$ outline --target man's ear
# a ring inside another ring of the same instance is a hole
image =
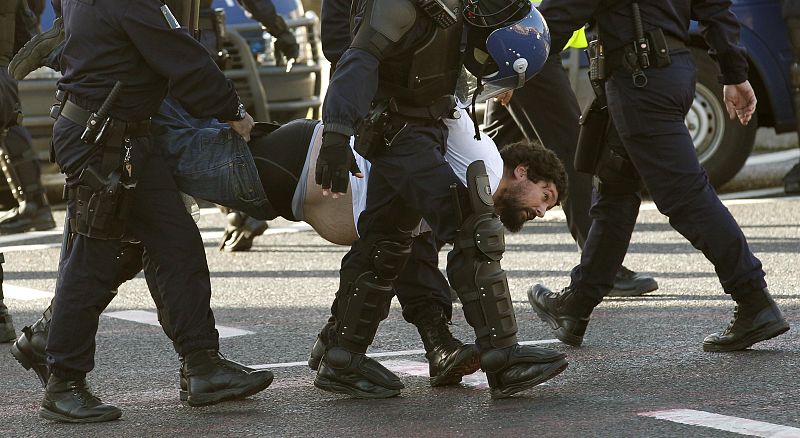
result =
[[[527,165],[519,164],[514,170],[515,181],[516,180],[520,180],[527,179],[528,166]]]

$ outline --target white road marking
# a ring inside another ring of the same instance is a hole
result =
[[[45,231],[34,231],[23,233],[1,236],[0,237],[0,244],[4,244],[14,242],[34,239],[43,237],[58,236],[63,235],[63,229],[61,228]]]
[[[160,327],[156,313],[152,312],[137,310],[130,310],[128,311],[107,312],[102,314],[108,317],[155,326]],[[254,332],[231,327],[216,325],[220,338],[224,338],[247,335],[254,334]]]
[[[778,152],[753,155],[748,158],[745,164],[745,167],[757,165],[780,163],[795,160],[800,156],[800,150],[796,149],[789,149],[789,150]]]
[[[26,301],[48,298],[49,299],[55,296],[53,292],[42,291],[30,288],[5,283],[2,285],[4,294],[4,298],[8,298]]]
[[[411,376],[429,378],[429,367],[428,363],[416,361],[402,360],[387,360],[380,363],[395,373]],[[484,372],[479,370],[474,373],[463,377],[462,384],[477,389],[484,389],[488,388],[488,381]]]
[[[35,251],[45,249],[58,248],[62,247],[60,241],[59,243],[41,244],[20,245],[16,245],[0,247],[0,253],[5,253],[27,251]]]
[[[792,427],[735,417],[688,409],[673,409],[667,410],[638,413],[638,415],[660,419],[688,425],[699,426],[746,435],[762,437],[779,438],[800,437],[800,429]]]
[[[382,357],[391,357],[425,354],[424,350],[418,349],[420,350],[404,350],[387,352],[369,353],[368,356],[373,358]],[[300,361],[298,362],[288,362],[267,364],[247,365],[251,368],[258,369],[288,368],[308,365],[307,361]],[[557,343],[561,341],[555,339],[549,339],[545,340],[524,341],[518,343],[521,345],[537,345]]]

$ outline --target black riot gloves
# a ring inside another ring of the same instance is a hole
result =
[[[292,59],[297,59],[299,55],[299,46],[294,35],[295,34],[288,30],[274,37],[276,38],[274,45],[275,51],[283,55],[287,60]]]
[[[340,133],[332,132],[324,132],[320,153],[316,164],[315,175],[316,184],[321,185],[324,192],[329,191],[335,193],[346,193],[348,188],[350,172],[351,174],[361,177],[361,172],[355,160],[354,154],[349,145],[349,137]]]

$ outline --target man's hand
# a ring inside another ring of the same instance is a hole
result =
[[[287,61],[290,59],[297,59],[299,55],[299,46],[293,33],[289,30],[288,30],[276,36],[276,40],[274,44],[275,48],[285,57]]]
[[[233,130],[238,134],[246,141],[250,141],[250,133],[254,126],[254,121],[252,117],[246,112],[244,119],[237,121],[228,121],[228,123]]]
[[[757,101],[754,91],[748,80],[741,83],[733,85],[725,85],[723,89],[724,100],[730,119],[738,118],[742,125],[747,125],[755,112]]]
[[[514,90],[512,89],[511,89],[495,97],[494,98],[495,102],[497,102],[505,106],[509,103],[513,95]]]
[[[332,192],[334,200],[341,194],[346,194],[349,183],[349,173],[362,179],[363,175],[355,162],[355,158],[349,144],[349,137],[335,132],[328,132],[323,134],[323,138],[320,153],[316,164],[315,175],[316,184],[321,185],[323,190],[323,197]]]

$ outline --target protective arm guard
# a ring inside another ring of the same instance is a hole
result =
[[[416,7],[410,0],[367,0],[362,21],[350,47],[365,50],[379,60],[383,60],[393,44],[398,42],[413,26],[417,17]]]
[[[517,325],[505,273],[501,267],[500,262],[505,249],[503,225],[495,214],[487,172],[483,160],[471,163],[467,170],[467,195],[470,211],[463,220],[453,249],[448,258],[447,272],[451,284],[456,291],[463,305],[466,320],[475,330],[478,345],[481,349],[502,348],[516,344]]]

